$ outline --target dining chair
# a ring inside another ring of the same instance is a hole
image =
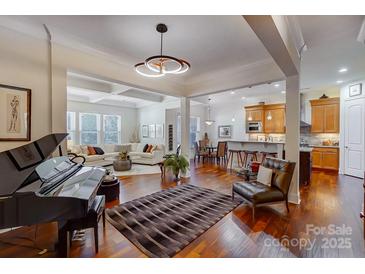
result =
[[[195,154],[194,157],[194,164],[196,160],[196,158],[198,158],[198,162],[200,162],[200,157],[202,157],[203,161],[204,164],[204,160],[208,157],[208,152],[204,150],[202,150],[200,146],[199,146],[197,142],[195,142],[194,145]],[[199,142],[200,144],[200,141]]]
[[[211,157],[217,161],[217,164],[220,164],[221,161],[221,159],[226,166],[227,156],[227,142],[218,142],[217,149],[217,150],[211,153]]]

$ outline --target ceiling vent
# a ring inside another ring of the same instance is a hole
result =
[[[361,26],[357,39],[357,41],[358,41],[365,45],[365,19],[364,19]]]

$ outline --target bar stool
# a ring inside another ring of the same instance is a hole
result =
[[[242,164],[244,168],[247,168],[251,162],[256,161],[257,161],[257,155],[258,151],[254,151],[244,150],[243,152],[244,156],[244,160],[243,164]]]
[[[227,168],[231,159],[230,168],[231,171],[232,169],[232,167],[234,154],[236,154],[238,166],[241,167],[243,166],[242,155],[241,156],[242,150],[229,149],[228,152],[229,152],[228,156],[227,165],[226,164]]]
[[[277,152],[268,152],[262,151],[261,153],[260,151],[261,157],[261,163],[263,163],[263,162],[266,158],[267,157],[272,157],[277,158],[278,154]]]

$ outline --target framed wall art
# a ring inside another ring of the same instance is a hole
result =
[[[363,84],[359,83],[357,84],[356,84],[349,86],[349,97],[351,97],[358,96],[362,94],[362,85]]]
[[[31,141],[31,91],[30,89],[0,84],[0,141]]]
[[[231,138],[232,136],[232,126],[228,125],[224,125],[226,126],[218,126],[218,137],[221,138]]]
[[[156,138],[163,138],[164,136],[164,125],[162,124],[156,124],[156,129],[155,127],[156,131]]]
[[[149,138],[156,138],[156,133],[155,124],[151,124],[150,126],[149,124]]]
[[[148,138],[149,136],[149,130],[148,125],[142,125],[142,137],[144,138]]]

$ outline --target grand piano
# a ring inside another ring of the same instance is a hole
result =
[[[67,136],[67,134],[50,134],[38,140],[14,149],[6,151],[0,153],[0,229],[52,222],[58,222],[58,228],[60,232],[68,220],[84,217],[94,205],[97,191],[105,174],[105,169],[97,167],[87,167],[71,161],[67,156],[51,157],[52,154]],[[68,239],[62,239],[64,234],[59,234],[58,252],[60,256],[67,256],[67,249]]]

